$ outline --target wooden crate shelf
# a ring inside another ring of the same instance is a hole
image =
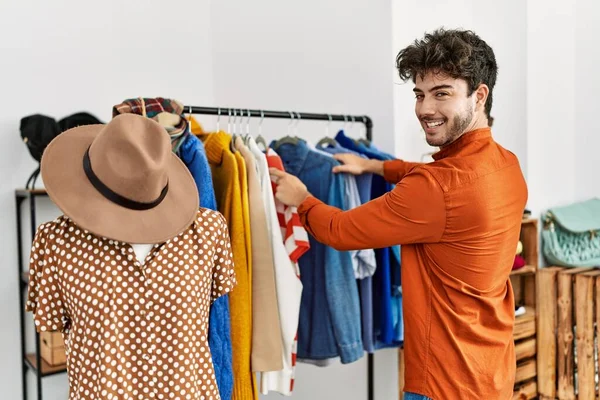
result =
[[[575,268],[549,267],[539,270],[538,275],[539,302],[538,317],[538,375],[537,382],[540,399],[550,400],[561,399],[596,399],[599,393],[596,384],[598,378],[595,355],[598,351],[596,339],[600,329],[600,268]]]
[[[528,400],[537,398],[538,393],[537,392],[537,383],[534,379],[517,385],[513,394],[512,400]]]
[[[533,357],[537,354],[537,342],[535,337],[524,339],[515,344],[515,353],[517,361],[518,362],[525,359]]]
[[[535,357],[522,361],[518,362],[517,365],[515,377],[515,385],[529,380],[536,377],[537,373],[537,363]]]
[[[539,338],[538,316],[540,311],[538,307],[537,296],[538,289],[536,283],[539,270],[538,255],[538,220],[529,218],[522,221],[520,239],[523,245],[523,251],[521,256],[525,259],[526,265],[520,269],[512,271],[510,275],[516,305],[525,307],[525,314],[516,317],[515,321],[513,337],[515,341],[515,351],[517,362],[513,399],[532,399],[538,397],[538,386],[537,382],[538,368],[538,349],[541,344]]]
[[[42,377],[63,373],[67,371],[66,364],[53,366],[50,365],[41,358],[41,373]],[[38,370],[37,362],[35,354],[28,354],[25,360],[26,364],[34,371]]]
[[[535,308],[530,306],[525,306],[526,312],[522,315],[515,318],[515,323],[513,333],[513,337],[515,341],[526,338],[531,337],[535,337],[536,333],[536,313]]]
[[[537,270],[537,267],[531,265],[527,265],[517,270],[513,270],[510,275],[513,276],[523,275],[530,274],[535,274]]]

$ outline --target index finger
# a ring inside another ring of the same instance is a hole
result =
[[[269,170],[270,175],[272,175],[276,177],[282,177],[286,175],[286,172],[280,170],[276,168],[272,168],[272,166]]]

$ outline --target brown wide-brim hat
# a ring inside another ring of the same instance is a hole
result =
[[[98,236],[123,242],[152,244],[165,242],[189,227],[196,218],[199,206],[198,191],[194,180],[187,167],[171,150],[169,134],[157,123],[147,118],[131,114],[125,114],[115,118],[107,124],[82,126],[70,129],[55,138],[44,151],[41,163],[41,171],[44,184],[49,196],[65,215],[72,219],[78,226]],[[88,166],[84,165],[87,156]]]

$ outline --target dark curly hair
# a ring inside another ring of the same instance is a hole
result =
[[[418,75],[422,80],[428,72],[445,74],[456,79],[460,78],[466,81],[468,86],[469,97],[481,83],[488,85],[489,93],[485,107],[485,114],[489,119],[493,99],[492,94],[496,81],[498,69],[494,53],[491,47],[477,35],[473,32],[468,30],[448,30],[441,28],[425,35],[423,39],[417,40],[411,45],[401,50],[397,55],[396,64],[400,78],[404,81],[411,79],[415,81]]]

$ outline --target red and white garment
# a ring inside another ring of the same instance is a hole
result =
[[[291,207],[284,204],[274,197],[278,219],[284,241],[285,247],[291,260],[294,264],[298,278],[300,278],[300,271],[297,263],[301,256],[309,250],[310,246],[307,232],[300,221],[300,218],[296,207]],[[279,156],[272,148],[267,149],[267,163],[270,168],[275,168],[285,172],[282,160]],[[292,365],[295,370],[297,359],[297,332],[294,341],[292,356]],[[271,178],[271,183],[273,191],[273,196],[275,196],[277,185]],[[293,391],[294,379],[293,375],[292,378],[290,391]]]
[[[291,207],[284,204],[275,198],[275,202],[278,219],[286,249],[292,262],[297,263],[300,257],[309,250],[310,246],[307,232],[300,221],[300,218],[296,207]],[[267,163],[270,168],[275,168],[285,172],[282,161],[279,156],[273,149],[269,148],[267,152]],[[274,195],[276,191],[277,184],[272,179],[271,181]]]

